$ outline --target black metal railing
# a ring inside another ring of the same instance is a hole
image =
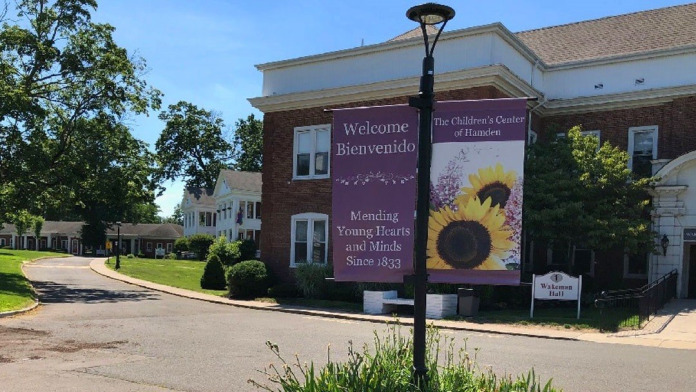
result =
[[[671,299],[676,297],[677,275],[677,270],[675,269],[656,280],[640,288],[602,292],[595,301],[595,306],[600,309],[604,320],[606,320],[608,329],[627,328],[641,328],[644,322],[648,320]]]

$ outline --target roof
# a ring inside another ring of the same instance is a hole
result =
[[[215,206],[215,201],[213,195],[214,190],[209,188],[187,187],[184,192],[184,199],[190,199],[193,205],[208,206]]]
[[[521,32],[515,34],[522,42],[538,55],[541,60],[548,65],[556,65],[566,63],[642,53],[654,51],[696,46],[696,3],[694,3],[597,19]]]
[[[42,226],[41,233],[70,234],[79,233],[84,223],[83,222],[61,221],[45,221]],[[16,233],[15,225],[10,223],[4,223],[2,229],[0,229],[0,234],[7,235]],[[31,226],[25,234],[28,235],[33,235],[33,229]]]
[[[183,226],[170,223],[160,224],[138,224],[122,223],[120,230],[121,235],[132,236],[155,238],[161,239],[178,238],[183,236]],[[112,235],[117,235],[117,228],[114,224],[112,228],[107,230],[107,234]]]
[[[227,185],[227,188],[239,190],[256,192],[261,193],[262,189],[262,173],[258,172],[254,172],[236,171],[224,169],[221,170],[219,178],[223,179]]]
[[[120,230],[121,235],[126,236],[133,236],[164,239],[175,239],[183,236],[183,226],[169,223],[161,224],[140,224],[122,223]],[[84,222],[52,221],[45,221],[41,231],[42,235],[49,234],[55,234],[79,236]],[[12,224],[3,224],[4,228],[0,229],[0,235],[6,235],[15,234],[15,226]],[[107,235],[117,235],[117,228],[114,224],[111,229],[107,229]],[[33,236],[33,231],[29,230],[26,235]]]
[[[417,27],[413,29],[395,37],[386,42],[391,42],[409,39],[417,37],[422,37],[422,32],[421,27]],[[426,25],[426,31],[429,36],[438,34],[437,33],[439,29],[431,25]]]

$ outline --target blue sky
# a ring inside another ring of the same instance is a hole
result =
[[[415,23],[405,17],[406,9],[421,2],[390,0],[198,0],[101,0],[92,20],[112,24],[116,29],[114,36],[119,45],[147,60],[149,71],[145,78],[149,84],[164,92],[163,107],[184,100],[220,114],[231,132],[236,121],[253,113],[259,118],[263,115],[248,103],[247,98],[261,96],[262,75],[253,65],[345,49],[383,42],[415,27]],[[688,3],[688,1],[650,0],[523,1],[517,0],[457,1],[442,2],[456,9],[456,17],[447,24],[447,31],[500,22],[513,32],[521,31],[657,8]],[[141,116],[132,119],[130,125],[136,137],[150,144],[152,149],[164,126],[154,111],[149,117]],[[157,200],[162,216],[169,216],[182,197],[183,185],[179,182],[165,184],[168,190]]]

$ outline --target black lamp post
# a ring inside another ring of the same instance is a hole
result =
[[[663,236],[660,243],[663,250],[663,256],[666,256],[668,245],[669,247],[669,240],[666,234],[663,234]]]
[[[415,237],[414,268],[414,328],[413,337],[414,351],[413,366],[415,382],[422,388],[425,384],[427,369],[425,362],[426,330],[426,322],[425,318],[427,281],[426,256],[429,212],[430,180],[430,173],[432,145],[432,112],[434,101],[434,63],[433,52],[438,39],[447,22],[454,17],[455,11],[450,7],[433,3],[428,3],[412,7],[405,13],[408,18],[420,24],[425,46],[425,56],[423,60],[419,95],[409,99],[409,105],[418,109],[420,113],[418,158],[416,222]],[[426,26],[442,24],[430,47]]]
[[[119,221],[115,223],[117,227],[117,235],[116,256],[116,261],[115,268],[116,270],[120,269],[120,247],[121,249],[120,232],[121,222]]]

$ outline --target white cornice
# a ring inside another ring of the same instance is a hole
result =
[[[689,45],[680,47],[664,49],[659,49],[648,51],[599,58],[582,60],[570,62],[551,65],[547,65],[545,70],[552,71],[564,70],[576,68],[581,68],[591,66],[596,66],[635,61],[645,60],[654,58],[675,56],[685,54],[691,54],[696,53],[696,45]]]
[[[543,115],[556,115],[578,113],[593,111],[603,111],[660,105],[680,97],[696,95],[696,85],[682,86],[658,89],[654,89],[623,93],[566,99],[549,100],[540,112]]]
[[[419,76],[369,84],[270,96],[266,97],[250,98],[249,102],[256,108],[265,113],[319,107],[323,107],[403,96],[416,95],[419,87]],[[493,86],[512,97],[540,97],[541,93],[519,78],[504,66],[498,65],[489,66],[446,73],[436,74],[435,92],[486,86]]]
[[[387,42],[320,54],[260,64],[256,65],[257,69],[263,72],[276,69],[299,66],[314,63],[337,60],[342,58],[363,56],[381,52],[409,47],[421,47],[423,44],[423,39],[419,36],[413,38]],[[442,33],[438,41],[441,44],[445,41],[453,40],[473,36],[492,33],[496,34],[513,47],[522,55],[533,63],[538,61],[542,67],[543,63],[534,52],[525,45],[501,23],[497,22],[491,24],[452,31]]]

